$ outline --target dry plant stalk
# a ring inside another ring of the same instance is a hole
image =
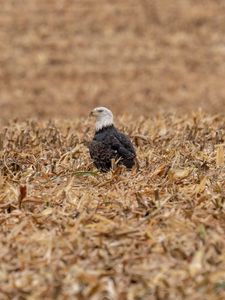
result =
[[[217,166],[224,166],[225,156],[224,149],[224,145],[217,145],[216,156],[216,162]]]

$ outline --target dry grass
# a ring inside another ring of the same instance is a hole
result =
[[[173,115],[161,115],[152,120],[144,118],[134,122],[131,118],[124,117],[119,120],[118,126],[129,134],[136,144],[139,164],[130,172],[120,168],[116,168],[108,174],[100,174],[91,166],[86,144],[92,135],[90,121],[82,120],[71,122],[42,123],[33,121],[22,123],[13,122],[7,127],[1,129],[0,148],[0,211],[0,249],[1,262],[0,277],[0,299],[127,299],[131,300],[144,299],[225,299],[225,222],[224,155],[225,129],[224,117],[205,115],[199,112],[194,115],[180,117]]]

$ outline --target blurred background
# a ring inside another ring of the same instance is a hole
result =
[[[0,0],[1,7],[0,18],[0,117],[2,122],[12,119],[38,118],[42,119],[55,118],[73,118],[79,116],[86,116],[92,108],[98,105],[108,106],[116,113],[127,113],[148,115],[166,111],[177,111],[181,113],[195,110],[199,108],[211,113],[224,112],[225,102],[225,0],[172,0],[73,0]]]

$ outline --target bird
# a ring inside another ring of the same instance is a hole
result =
[[[129,137],[122,133],[118,131],[114,125],[113,120],[113,114],[108,108],[104,107],[96,107],[90,112],[90,116],[96,117],[95,132],[93,139],[89,145],[89,150],[90,156],[94,164],[99,171],[104,172],[108,172],[112,167],[112,160],[116,161],[118,165],[124,165],[127,169],[131,169],[134,166],[136,157],[136,152],[134,147]]]

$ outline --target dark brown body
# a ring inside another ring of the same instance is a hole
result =
[[[112,125],[104,128],[95,133],[95,135],[92,141],[89,146],[90,155],[96,167],[101,171],[105,172],[109,171],[112,165],[111,164],[112,159],[119,160],[118,164],[122,164],[128,168],[132,168],[135,162],[136,153],[134,148],[129,138],[120,132]]]

